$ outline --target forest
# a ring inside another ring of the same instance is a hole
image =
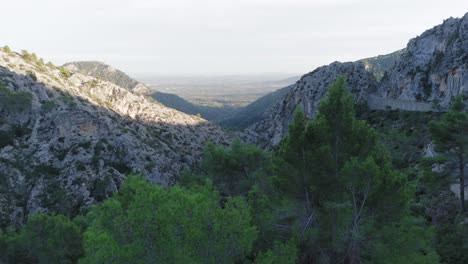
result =
[[[412,133],[420,127],[430,135],[436,146],[437,156],[423,158],[412,154],[413,140],[418,140],[420,135],[396,135],[385,126],[385,120],[397,119],[405,113],[389,111],[380,122],[378,116],[355,105],[353,97],[346,87],[345,78],[340,76],[329,88],[326,97],[320,101],[316,116],[311,120],[307,119],[300,108],[296,110],[287,134],[278,148],[268,152],[237,140],[228,148],[209,143],[205,148],[203,159],[197,167],[182,171],[177,185],[165,188],[148,182],[136,172],[130,174],[115,194],[96,205],[75,215],[37,213],[29,218],[23,227],[10,227],[0,232],[0,262],[13,263],[263,263],[468,263],[468,228],[463,194],[458,200],[453,194],[444,196],[454,168],[463,185],[463,172],[468,146],[468,115],[460,98],[454,101],[449,112],[430,116],[405,116],[419,121],[411,124]]]

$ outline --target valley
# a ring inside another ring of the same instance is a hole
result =
[[[468,194],[468,136],[468,12],[461,17],[447,19],[409,40],[406,46],[391,53],[345,62],[337,61],[312,69],[299,77],[294,74],[186,75],[140,74],[132,77],[111,65],[98,61],[78,60],[56,65],[27,50],[16,51],[6,45],[0,48],[0,264],[19,263],[231,263],[287,264],[304,263],[404,263],[468,263]]]

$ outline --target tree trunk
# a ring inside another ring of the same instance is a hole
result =
[[[464,186],[465,188],[464,179],[464,168],[465,166],[464,161],[464,157],[463,152],[460,156],[459,160],[460,162],[459,166],[460,174],[460,208],[462,215],[465,211],[465,208],[464,203],[465,203]]]

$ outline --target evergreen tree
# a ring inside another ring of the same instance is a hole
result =
[[[319,259],[331,262],[361,263],[363,252],[373,252],[372,244],[374,239],[369,230],[379,230],[378,225],[391,226],[399,222],[407,212],[408,195],[406,180],[404,176],[392,170],[389,156],[383,147],[378,144],[376,133],[362,121],[356,120],[353,97],[346,87],[344,77],[340,76],[330,87],[325,98],[320,102],[315,119],[306,124],[304,116],[297,110],[291,123],[288,135],[281,144],[276,175],[278,187],[302,204],[304,209],[296,211],[291,229],[300,240],[302,251],[302,261],[307,262]],[[291,216],[279,220],[284,224],[290,222]],[[288,203],[287,208],[294,208]]]
[[[436,144],[437,149],[441,151],[453,152],[458,160],[459,176],[460,209],[461,213],[465,212],[465,204],[464,200],[465,196],[464,192],[465,184],[464,168],[468,151],[468,113],[464,109],[464,105],[461,97],[456,97],[450,108],[450,111],[443,115],[440,121],[432,121],[429,125],[431,133]]]
[[[256,237],[256,229],[251,224],[251,215],[247,204],[241,198],[229,198],[221,207],[219,195],[209,185],[197,186],[189,190],[178,186],[166,189],[150,184],[135,176],[129,176],[117,195],[105,201],[90,212],[88,217],[90,224],[84,236],[84,243],[85,257],[79,263],[234,263],[243,259],[252,251],[252,244]]]

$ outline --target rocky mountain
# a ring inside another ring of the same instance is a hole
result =
[[[151,92],[151,90],[143,84],[135,80],[130,77],[125,73],[109,65],[96,61],[78,61],[64,64],[64,67],[71,71],[84,73],[84,74],[96,77],[105,81],[113,83],[120,87],[127,89],[131,91],[139,93],[146,94]]]
[[[230,128],[239,129],[244,129],[261,119],[266,110],[273,106],[287,94],[293,85],[285,87],[271,93],[266,94],[255,101],[244,107],[235,112],[232,117],[227,118],[220,122],[220,125]]]
[[[185,114],[165,106],[148,97],[132,92],[131,85],[124,88],[99,78],[47,64],[26,52],[20,55],[7,49],[0,49],[0,226],[13,223],[19,224],[25,216],[34,212],[50,210],[68,215],[74,214],[114,192],[127,174],[132,171],[139,172],[150,181],[166,186],[176,182],[179,170],[194,163],[200,158],[205,142],[210,141],[223,145],[228,144],[228,138],[220,128],[199,117]]]
[[[248,127],[243,133],[243,137],[247,142],[254,143],[266,149],[272,148],[278,144],[287,131],[294,112],[297,106],[301,107],[306,117],[312,119],[316,111],[319,102],[325,95],[330,84],[340,75],[345,76],[348,87],[355,96],[356,102],[361,103],[366,103],[368,93],[376,89],[377,83],[371,72],[367,71],[363,63],[350,62],[346,63],[335,62],[327,66],[320,67],[313,71],[303,76],[300,80],[290,87],[288,93],[272,107],[265,112],[261,120]]]
[[[389,71],[395,64],[395,63],[405,51],[405,49],[401,49],[401,50],[396,51],[389,54],[381,55],[380,55],[373,57],[362,59],[357,62],[363,62],[367,70],[373,73],[378,80],[379,80],[384,76],[385,72]]]
[[[419,36],[410,40],[404,51],[395,62],[395,64],[382,79],[378,89],[378,95],[385,97],[415,101],[420,101],[429,102],[436,101],[440,103],[441,107],[447,107],[453,97],[461,94],[468,95],[468,13],[461,18],[450,18],[446,20],[440,25],[426,31]]]
[[[81,61],[77,62],[66,63],[63,67],[75,72],[80,72],[107,81],[134,92],[147,95],[164,105],[190,115],[199,115],[208,120],[216,122],[224,119],[232,115],[236,112],[237,109],[229,107],[213,107],[196,105],[175,94],[155,91],[144,84],[132,78],[123,72],[111,66],[101,62],[89,61]]]
[[[313,118],[319,101],[325,94],[330,83],[340,74],[344,74],[349,89],[353,92],[356,102],[365,104],[369,101],[369,106],[375,109],[385,109],[387,105],[396,108],[412,111],[432,111],[437,110],[433,105],[439,104],[439,109],[446,109],[450,103],[452,98],[458,95],[468,95],[468,13],[461,18],[449,18],[439,25],[410,40],[406,48],[390,54],[364,59],[354,62],[341,63],[337,62],[321,67],[303,76],[296,84],[292,85],[288,93],[273,106],[266,110],[260,120],[250,126],[242,133],[242,137],[247,141],[268,149],[278,144],[286,132],[295,109],[299,105],[303,110],[307,118]]]

